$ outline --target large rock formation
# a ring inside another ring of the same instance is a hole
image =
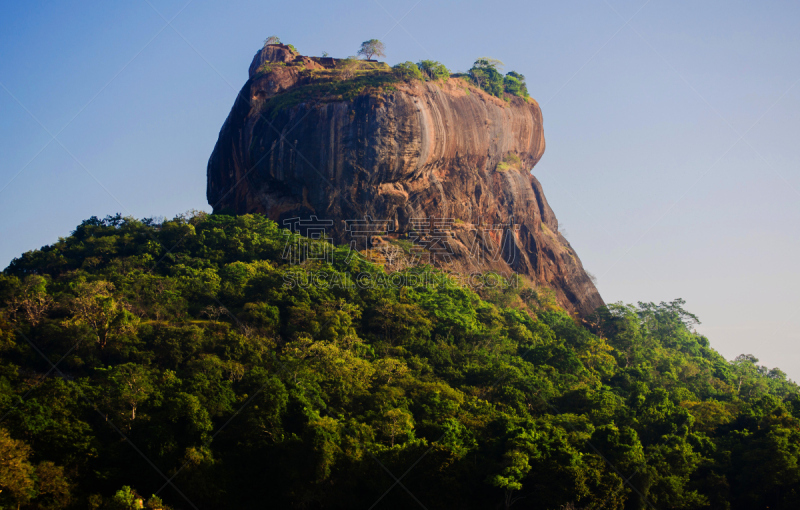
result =
[[[559,233],[558,224],[539,183],[529,172],[543,155],[545,145],[541,111],[536,101],[515,97],[508,102],[489,95],[459,77],[443,82],[402,81],[372,88],[352,78],[352,91],[342,93],[348,81],[326,82],[320,77],[343,65],[341,61],[297,56],[286,46],[270,45],[257,53],[250,68],[250,75],[222,128],[208,167],[207,197],[216,212],[264,214],[279,222],[295,217],[334,220],[328,233],[338,242],[350,243],[347,220],[387,220],[392,232],[383,238],[406,237],[427,249],[426,254],[435,264],[457,272],[487,271],[514,272],[555,290],[559,302],[569,310],[585,315],[604,303],[568,241]],[[376,77],[389,76],[384,65],[370,64]],[[438,226],[449,232],[445,236],[425,231]],[[453,218],[450,223],[432,218]]]

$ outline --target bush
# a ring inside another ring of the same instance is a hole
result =
[[[342,80],[350,80],[354,78],[357,70],[358,70],[358,61],[356,57],[351,56],[341,60],[338,66],[338,78]]]
[[[497,97],[501,97],[504,90],[503,76],[498,70],[503,64],[500,60],[483,57],[476,60],[469,72],[470,77],[477,86],[488,93]]]
[[[500,71],[503,65],[501,61],[490,58],[482,57],[475,61],[468,74],[473,83],[486,92],[497,97],[504,97],[504,95],[512,95],[526,98],[529,97],[524,75],[513,71],[508,72],[504,77]]]
[[[109,507],[114,510],[134,510],[142,508],[142,499],[130,486],[123,486],[120,490],[115,493],[111,500]]]
[[[497,170],[502,172],[506,171],[510,169],[519,169],[522,163],[521,158],[516,154],[511,152],[506,155],[498,165]]]
[[[410,61],[406,61],[406,62],[398,64],[392,67],[394,74],[399,78],[406,81],[409,81],[413,79],[423,80],[424,77],[418,66]]]
[[[504,90],[506,94],[508,94],[523,97],[529,97],[525,81],[525,78],[522,74],[512,71],[507,73],[504,79]]]
[[[444,65],[437,61],[429,60],[423,60],[416,64],[417,66],[425,77],[430,80],[447,80],[450,76],[450,72]]]

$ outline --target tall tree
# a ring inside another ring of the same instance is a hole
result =
[[[7,502],[19,508],[20,504],[27,502],[35,494],[34,483],[34,467],[29,463],[29,458],[32,452],[29,446],[21,441],[11,438],[5,430],[0,429],[0,503],[4,509]]]
[[[361,44],[361,47],[357,53],[360,56],[364,56],[365,59],[370,60],[374,56],[385,57],[385,48],[384,43],[376,39],[372,39],[365,41]]]
[[[469,71],[470,76],[478,87],[495,96],[501,96],[503,92],[503,77],[500,71],[504,65],[502,61],[493,58],[485,57],[481,57],[474,62],[473,66]]]
[[[44,317],[53,304],[54,300],[46,291],[47,281],[44,277],[37,275],[28,275],[25,279],[19,292],[12,300],[10,308],[15,314],[21,311],[23,316],[31,325],[36,326]]]
[[[113,293],[114,285],[107,281],[100,280],[93,282],[81,282],[76,286],[75,297],[70,300],[68,305],[73,317],[67,321],[68,324],[77,325],[85,325],[93,329],[98,346],[103,350],[111,337],[130,329],[133,325],[134,317],[127,309],[126,304],[115,297]]]

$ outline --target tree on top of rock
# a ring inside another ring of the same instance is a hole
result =
[[[264,44],[265,46],[275,44],[281,44],[281,41],[279,37],[274,35],[270,35],[265,41]]]
[[[386,56],[384,52],[385,48],[384,43],[376,39],[370,39],[370,40],[363,42],[360,49],[357,54],[364,57],[368,60],[372,59],[373,56],[385,57]]]
[[[503,77],[499,70],[504,66],[503,62],[496,59],[485,57],[481,57],[474,62],[473,67],[468,71],[469,75],[477,86],[492,95],[500,97],[503,91]]]

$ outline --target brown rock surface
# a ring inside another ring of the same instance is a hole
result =
[[[344,220],[370,218],[389,221],[396,236],[410,233],[415,218],[454,218],[448,242],[452,254],[449,261],[442,254],[434,257],[436,264],[457,272],[487,271],[516,272],[539,284],[553,288],[561,305],[584,316],[604,303],[572,247],[558,231],[558,223],[537,179],[529,173],[545,152],[541,110],[535,101],[515,97],[509,102],[490,96],[457,77],[444,82],[400,82],[377,93],[356,95],[353,99],[331,98],[290,102],[276,109],[270,107],[270,99],[304,86],[318,86],[304,69],[320,69],[337,65],[331,60],[296,56],[287,48],[275,44],[257,52],[250,69],[250,75],[223,127],[208,166],[207,198],[216,212],[262,213],[279,222],[292,217],[330,219],[335,221],[331,233],[337,242],[349,242]]]

